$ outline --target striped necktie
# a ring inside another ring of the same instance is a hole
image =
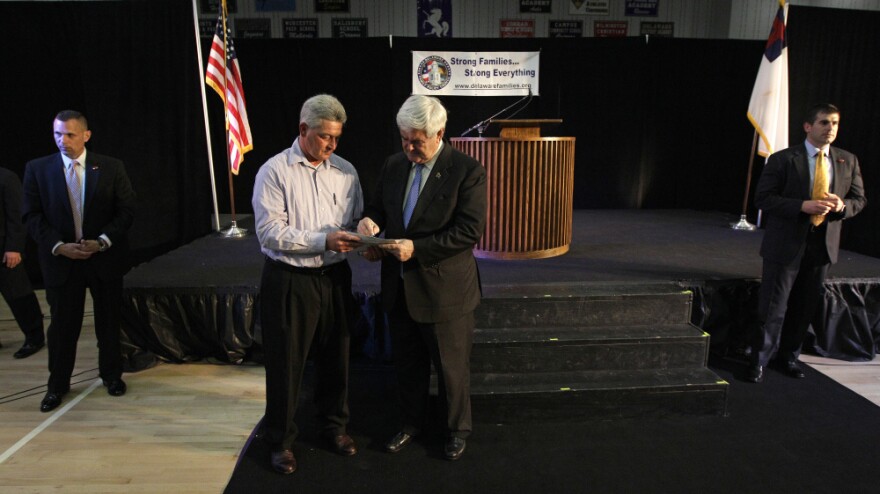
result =
[[[68,189],[70,203],[73,216],[76,237],[75,242],[81,240],[83,235],[82,230],[82,190],[79,176],[77,172],[77,167],[81,165],[77,161],[73,161],[70,165],[66,174],[66,178]]]

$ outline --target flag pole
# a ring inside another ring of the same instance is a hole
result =
[[[739,222],[730,225],[733,230],[751,231],[756,230],[756,226],[747,221],[747,208],[752,176],[754,157],[756,153],[758,135],[757,130],[755,130],[751,149],[751,153],[748,165],[746,183],[741,216]]]
[[[227,168],[230,200],[231,218],[231,222],[229,228],[221,231],[220,235],[226,238],[240,238],[247,235],[247,230],[237,226],[236,220],[233,179],[229,146],[226,146]],[[227,70],[229,43],[227,36],[227,5],[226,0],[222,0],[221,4],[222,14],[224,45],[224,75],[227,75]],[[229,109],[228,104],[224,104],[226,142],[229,143]],[[226,95],[229,83],[229,77],[224,77],[224,95]],[[225,103],[228,96],[224,96]]]
[[[214,231],[220,231],[219,213],[214,170],[213,165],[212,145],[207,107],[207,101],[205,87],[205,76],[202,70],[204,66],[202,57],[201,34],[199,30],[197,0],[192,0],[193,14],[197,52],[198,68],[200,83],[205,131],[210,180],[214,214],[213,217],[213,223]]]

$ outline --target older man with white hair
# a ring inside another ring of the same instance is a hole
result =
[[[487,199],[486,172],[479,162],[443,142],[447,113],[438,99],[425,96],[410,96],[396,115],[403,151],[388,158],[383,166],[377,188],[358,226],[358,233],[372,235],[384,231],[386,238],[399,240],[370,250],[364,255],[371,260],[382,259],[381,281],[383,309],[388,313],[391,326],[392,353],[397,369],[401,418],[399,431],[385,445],[386,452],[397,453],[423,429],[427,411],[431,364],[437,369],[440,400],[444,408],[446,436],[444,455],[449,460],[460,459],[472,428],[469,363],[474,334],[474,311],[482,298],[478,270],[472,250],[482,235],[486,221]]]

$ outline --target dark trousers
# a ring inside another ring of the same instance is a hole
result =
[[[260,293],[260,315],[266,370],[266,407],[263,427],[266,439],[274,451],[290,449],[299,431],[294,421],[306,362],[311,350],[316,373],[314,398],[318,411],[319,428],[324,435],[344,434],[349,418],[347,395],[349,361],[350,327],[355,306],[351,290],[351,271],[347,262],[335,264],[329,269],[297,269],[282,263],[267,259],[263,269]]]
[[[392,340],[392,353],[397,373],[402,420],[401,428],[404,432],[415,434],[420,431],[426,421],[432,363],[437,371],[439,400],[444,416],[447,436],[466,438],[471,434],[472,426],[470,391],[470,359],[474,334],[474,316],[472,311],[452,320],[438,323],[417,323],[408,314],[404,290],[399,288],[397,299],[389,316]],[[400,288],[404,287],[401,279]]]
[[[43,315],[38,301],[34,293],[23,264],[20,264],[14,268],[10,269],[4,266],[0,266],[0,293],[8,305],[19,327],[25,336],[25,342],[33,344],[42,344],[45,340],[44,334]]]
[[[75,363],[78,339],[81,333],[84,311],[86,288],[90,292],[93,302],[95,332],[99,353],[99,376],[106,381],[122,378],[122,358],[120,340],[120,310],[122,303],[123,278],[99,279],[87,262],[75,262],[65,285],[45,288],[50,307],[51,319],[47,332],[50,377],[48,383],[48,392],[67,392]]]
[[[753,364],[766,366],[774,355],[781,361],[792,361],[798,358],[805,335],[811,322],[822,301],[822,290],[830,262],[824,242],[825,238],[825,225],[811,231],[809,235],[800,260],[787,265],[770,261],[765,259],[763,265],[762,280],[759,293],[759,319],[761,323],[753,348]]]

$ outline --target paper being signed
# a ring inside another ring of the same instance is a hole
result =
[[[376,245],[396,243],[400,243],[400,239],[389,239],[377,237],[369,236],[354,232],[346,232],[359,238],[360,242],[366,245]]]

